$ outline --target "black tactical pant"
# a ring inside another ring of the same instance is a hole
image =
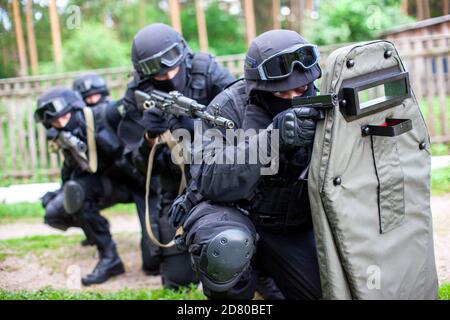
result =
[[[267,231],[266,227],[254,224],[259,236],[256,249],[251,265],[242,275],[238,283],[229,291],[220,293],[212,291],[203,282],[205,295],[213,299],[252,299],[257,286],[257,270],[272,278],[286,299],[321,299],[321,291],[318,262],[313,230],[311,229],[283,232]],[[194,209],[185,224],[185,230],[187,234],[188,246],[199,245],[195,243],[189,243],[189,239],[195,241],[194,233],[198,231],[194,229],[199,227],[206,228],[210,225],[215,225],[219,221],[227,221],[231,224],[236,221],[233,217],[237,214],[244,215],[240,211],[232,207],[219,206],[204,201]],[[211,229],[211,239],[217,234]],[[246,224],[253,224],[250,219],[246,219]],[[199,217],[198,223],[192,223]],[[240,218],[239,223],[243,223]],[[194,226],[190,230],[189,226]]]
[[[180,251],[176,247],[168,248],[161,248],[157,247],[152,243],[151,245],[152,259],[157,259],[160,265],[159,268],[162,279],[163,285],[166,288],[176,289],[182,286],[187,286],[192,283],[198,283],[197,277],[191,267],[190,258],[187,252]],[[152,210],[154,207],[150,209],[152,228],[153,232],[160,242],[167,243],[173,239],[176,230],[168,223],[168,212],[174,199],[174,195],[166,194],[161,197],[158,210]],[[146,203],[142,202],[142,206]]]

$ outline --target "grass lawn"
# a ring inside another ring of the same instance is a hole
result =
[[[439,289],[439,299],[442,300],[450,300],[450,283],[446,284],[442,284]]]
[[[0,204],[0,224],[4,224],[18,222],[20,218],[20,222],[37,222],[41,221],[44,216],[44,209],[39,201],[34,203],[28,203],[6,204]],[[131,203],[129,204],[117,204],[113,206],[102,211],[106,217],[116,214],[136,214],[135,204]]]
[[[133,290],[125,289],[114,292],[88,291],[77,292],[64,290],[56,290],[49,287],[36,291],[8,291],[0,290],[0,300],[206,300],[205,296],[193,286],[192,287],[175,290],[161,288],[152,290],[138,289]]]
[[[205,296],[194,287],[181,289],[176,291],[168,289],[163,289],[149,290],[141,289],[133,290],[125,289],[115,292],[95,292],[91,291],[75,292],[64,290],[56,290],[49,287],[36,291],[10,291],[0,290],[0,300],[205,300]],[[439,300],[450,300],[450,284],[442,284],[439,290]]]

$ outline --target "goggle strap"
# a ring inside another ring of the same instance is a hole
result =
[[[245,79],[250,80],[267,80],[263,78],[262,78],[260,73],[258,69],[259,68],[250,68],[245,70]]]

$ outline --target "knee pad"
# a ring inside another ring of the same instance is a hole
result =
[[[251,259],[255,251],[255,245],[251,234],[241,229],[229,229],[221,232],[214,236],[209,243],[202,248],[197,269],[200,280],[211,290],[217,292],[223,292],[232,288],[238,281],[243,272],[249,267]]]
[[[65,183],[63,190],[64,195],[64,199],[63,203],[65,211],[69,214],[73,214],[80,210],[83,206],[85,199],[85,192],[82,185],[75,181],[72,180]]]
[[[185,231],[186,231],[184,240],[191,256],[191,261],[193,269],[197,272],[199,278],[205,287],[214,292],[224,292],[230,290],[239,280],[244,271],[249,267],[251,259],[254,254],[258,237],[253,224],[244,214],[235,208],[228,206],[224,206],[207,202],[202,202],[192,210],[192,212],[184,224]]]
[[[67,220],[67,214],[64,208],[63,203],[64,197],[63,192],[59,192],[55,197],[48,202],[45,209],[45,213],[44,222],[49,225],[55,228],[63,230],[67,230],[71,226]]]

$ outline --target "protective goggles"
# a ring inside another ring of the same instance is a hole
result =
[[[89,78],[83,81],[77,82],[74,89],[79,92],[82,93],[87,92],[93,89],[97,89],[102,88],[106,86],[106,83],[104,79],[100,77],[92,77],[94,78]]]
[[[183,51],[182,47],[180,43],[175,43],[163,51],[162,51],[146,59],[138,61],[138,64],[143,74],[147,75],[151,75],[156,74],[166,67],[172,67],[176,65],[183,57]]]
[[[35,112],[34,116],[36,121],[39,122],[47,123],[60,114],[68,105],[67,101],[63,98],[57,98],[41,103],[38,108]]]
[[[247,68],[245,71],[245,78],[249,80],[273,80],[282,79],[288,77],[292,74],[295,65],[298,64],[305,70],[309,69],[318,63],[320,56],[319,50],[316,46],[309,44],[299,44],[282,51],[266,59],[255,68]]]

